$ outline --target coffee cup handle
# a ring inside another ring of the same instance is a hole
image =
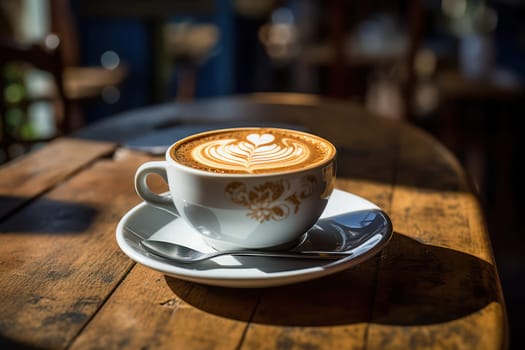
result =
[[[141,165],[137,170],[135,176],[135,188],[138,195],[149,204],[155,207],[166,211],[174,215],[179,216],[178,212],[174,205],[170,194],[161,195],[153,192],[149,187],[147,183],[147,177],[151,174],[155,174],[161,176],[167,184],[168,183],[165,162],[161,161],[153,161],[151,162],[147,162]]]

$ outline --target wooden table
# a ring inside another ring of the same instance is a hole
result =
[[[293,285],[256,289],[239,289],[201,285],[168,277],[135,263],[120,251],[115,241],[115,227],[123,214],[140,202],[133,188],[133,175],[139,164],[156,157],[121,147],[116,143],[62,138],[25,157],[0,168],[0,347],[54,348],[279,349],[420,349],[500,349],[508,346],[506,315],[501,288],[482,212],[463,171],[449,152],[426,134],[406,124],[372,117],[355,105],[302,95],[257,95],[246,97],[235,97],[178,105],[163,105],[133,113],[153,116],[149,122],[188,121],[264,120],[294,122],[333,141],[339,149],[337,187],[371,200],[383,208],[392,219],[395,233],[389,245],[377,256],[357,266],[327,277]]]

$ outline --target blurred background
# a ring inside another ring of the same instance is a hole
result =
[[[127,110],[164,102],[187,101],[224,95],[271,91],[311,93],[360,103],[379,117],[404,120],[428,131],[454,152],[472,177],[485,211],[508,307],[513,349],[524,346],[523,306],[525,258],[525,231],[519,220],[525,194],[524,144],[521,140],[525,107],[525,0],[410,0],[406,1],[270,0],[1,0],[0,5],[1,142],[0,163],[9,161],[58,135],[71,133]]]

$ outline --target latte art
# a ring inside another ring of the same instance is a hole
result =
[[[256,129],[246,128],[248,129],[233,129],[202,134],[181,144],[172,151],[172,157],[182,164],[206,171],[229,173],[244,173],[248,174],[263,173],[269,173],[299,169],[313,165],[328,159],[333,155],[335,151],[329,142],[311,135],[294,131],[268,128]]]
[[[310,155],[309,148],[305,144],[293,139],[285,138],[276,141],[275,135],[267,134],[257,134],[253,133],[248,135],[245,139],[229,139],[213,141],[209,141],[198,146],[192,151],[193,159],[202,164],[211,168],[225,168],[234,171],[244,171],[248,173],[279,167],[291,167],[295,165],[303,163],[309,159]]]

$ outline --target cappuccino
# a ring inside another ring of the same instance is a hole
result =
[[[135,177],[135,187],[138,193],[148,204],[176,215],[202,235],[206,242],[217,249],[237,249],[241,248],[266,249],[282,249],[296,244],[302,235],[316,223],[326,206],[335,184],[336,150],[331,143],[317,136],[298,131],[266,127],[268,128],[243,128],[216,130],[187,137],[171,145],[166,152],[165,161],[152,161],[142,164],[137,170]],[[150,174],[160,175],[168,184],[169,194],[157,194],[148,187],[147,179]]]
[[[169,156],[178,163],[196,169],[214,173],[237,174],[267,174],[288,172],[312,168],[316,167],[332,159],[336,151],[334,146],[328,141],[314,135],[298,131],[274,128],[239,128],[212,131],[195,135],[178,142],[170,149]]]

